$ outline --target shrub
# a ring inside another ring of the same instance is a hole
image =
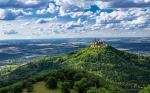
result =
[[[62,82],[61,85],[61,89],[62,93],[70,93],[70,83],[68,82]]]
[[[87,79],[86,78],[82,78],[80,81],[76,81],[74,85],[74,89],[79,93],[86,93],[86,91],[88,87]]]
[[[77,81],[81,80],[83,77],[84,76],[83,73],[76,73],[74,76],[74,80]]]
[[[0,91],[0,93],[8,93],[9,89],[8,87],[4,87],[6,88],[1,88]]]
[[[54,89],[57,88],[57,79],[54,77],[49,77],[46,82],[46,86],[50,89]]]

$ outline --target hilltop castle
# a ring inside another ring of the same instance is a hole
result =
[[[106,42],[99,40],[95,39],[92,41],[92,45],[91,43],[90,47],[95,48],[99,48],[108,46]]]

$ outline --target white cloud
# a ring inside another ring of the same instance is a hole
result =
[[[53,3],[49,3],[48,8],[39,10],[38,9],[36,13],[39,14],[43,14],[52,13],[50,14],[56,13],[59,9],[59,7],[54,5]]]
[[[81,19],[78,19],[75,23],[75,21],[68,22],[66,25],[67,30],[68,29],[72,29],[78,27],[84,27],[82,26],[86,23],[84,22],[82,22]]]
[[[80,12],[85,10],[86,9],[90,9],[92,4],[93,6],[95,3],[95,1],[91,1],[79,0],[55,0],[57,6],[58,4],[60,7],[60,15],[63,16],[67,15],[71,12]]]
[[[125,1],[119,0],[105,0],[107,1],[104,0],[102,1],[97,1],[97,3],[96,4],[100,6],[105,7],[119,8],[125,8],[138,7],[150,7],[150,0],[123,0]]]
[[[12,7],[17,8],[15,7],[25,8],[29,8],[40,7],[47,4],[49,1],[50,0],[0,0],[0,7]]]
[[[28,6],[36,6],[40,4],[41,2],[42,1],[32,0],[15,0],[19,2],[20,2],[25,5]]]
[[[35,23],[40,24],[47,23],[51,21],[56,21],[57,19],[57,17],[52,17],[54,18],[42,18],[38,19]]]
[[[26,12],[22,9],[16,9],[18,10],[14,9],[0,9],[0,20],[11,20],[15,19],[19,16],[28,15],[32,15],[32,13],[30,12]]]
[[[60,5],[64,7],[62,8],[66,8],[71,6],[75,7],[74,6],[81,8],[87,9],[91,7],[90,6],[94,4],[96,2],[94,1],[90,0],[92,1],[78,0],[54,0],[56,3],[56,5]]]
[[[5,19],[6,15],[6,11],[4,9],[0,9],[0,19]]]
[[[49,6],[47,10],[49,13],[56,13],[54,12],[58,11],[58,7],[56,7],[53,3],[49,3]]]
[[[47,14],[47,12],[48,14],[47,9],[40,9],[42,10],[38,10],[37,9],[36,14]]]
[[[150,0],[123,0],[125,1],[119,0],[102,0],[100,1],[96,0],[92,1],[88,0],[53,0],[41,0],[0,0],[0,23],[4,20],[10,20],[14,22],[18,22],[18,19],[21,20],[26,20],[29,22],[22,22],[22,26],[18,27],[19,24],[15,25],[11,26],[10,25],[4,26],[1,27],[0,30],[9,31],[13,28],[16,28],[15,31],[20,31],[19,34],[21,34],[25,36],[26,37],[34,35],[36,36],[46,34],[44,35],[53,34],[72,34],[78,33],[76,34],[83,33],[98,33],[94,31],[109,30],[119,30],[117,31],[126,30],[135,30],[139,29],[146,30],[150,30]],[[26,32],[23,30],[27,28],[31,29],[30,30]],[[106,8],[111,7],[110,11]],[[60,22],[55,24],[56,20],[58,22]],[[96,6],[92,6],[90,5],[98,5]],[[113,10],[111,13],[111,9]],[[13,20],[13,19],[17,19],[17,20]],[[32,20],[32,22],[29,21]],[[50,17],[55,17],[53,18]],[[7,28],[12,28],[10,29]]]
[[[11,20],[16,18],[16,15],[12,12],[4,9],[0,9],[0,20]]]
[[[150,12],[148,11],[143,10],[145,11],[142,10],[144,9],[137,9],[133,8],[135,9],[124,9],[126,10],[122,9],[118,10],[111,13],[107,13],[103,12],[98,16],[96,16],[96,25],[97,23],[100,27],[109,28],[124,29],[137,29],[142,27],[145,28],[149,27],[148,25],[150,22]]]
[[[73,21],[74,24],[72,24],[78,27],[75,27],[74,28],[76,29],[67,29],[66,26],[67,23],[66,22],[52,21],[48,22],[50,23],[39,24],[35,24],[35,23],[34,19],[30,20],[20,20],[4,21],[0,21],[0,24],[4,24],[2,25],[0,25],[0,39],[31,39],[38,38],[36,39],[43,38],[55,38],[76,37],[111,37],[116,36],[114,37],[121,36],[119,37],[124,36],[149,36],[150,34],[150,29],[145,30],[145,29],[142,28],[137,30],[133,29],[120,29],[119,30],[119,26],[112,23],[108,24],[106,25],[108,26],[98,26],[101,24],[93,24],[95,25],[86,24],[86,22],[82,21],[82,19],[77,20],[79,21]],[[12,35],[6,35],[1,32],[3,32],[13,30],[19,33]],[[112,29],[115,27],[113,26],[118,27],[118,29]],[[25,30],[27,28],[30,30]],[[107,27],[107,29],[105,28],[102,27]],[[120,24],[120,25],[124,26],[121,24]],[[82,24],[83,26],[80,25]],[[20,25],[22,26],[17,26]],[[80,26],[79,28],[78,26]]]

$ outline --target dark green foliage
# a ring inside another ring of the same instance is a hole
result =
[[[62,82],[61,85],[61,89],[62,93],[71,93],[70,84],[70,82]]]
[[[9,89],[9,87],[5,87],[5,88],[0,89],[0,93],[8,93]]]
[[[16,83],[10,86],[2,88],[1,90],[0,88],[0,93],[10,93],[8,92],[13,93],[20,93],[24,87],[24,83],[23,82],[20,82]]]
[[[86,92],[88,88],[88,82],[86,78],[82,78],[80,81],[76,81],[74,85],[74,89],[79,93],[86,93]]]
[[[49,89],[53,89],[57,88],[57,83],[59,82],[57,81],[62,82],[60,86],[62,87],[60,87],[63,93],[70,93],[70,90],[73,89],[77,91],[79,93],[86,93],[89,88],[91,87],[102,88],[107,87],[105,88],[110,89],[109,87],[111,86],[108,86],[106,81],[95,75],[82,70],[68,69],[62,69],[60,70],[49,72],[46,73],[48,74],[39,74],[35,76],[30,77],[30,78],[19,83],[16,83],[7,87],[3,88],[0,89],[0,93],[7,93],[11,92],[20,93],[23,89],[27,89],[28,92],[30,92],[34,89],[33,88],[32,84],[42,80],[40,79],[42,79],[46,81],[46,85]],[[77,81],[74,77],[75,76],[79,75],[80,72],[81,77],[82,75],[81,79]],[[111,93],[115,93],[114,91],[116,90],[112,90]],[[116,86],[116,89],[117,87],[118,86],[110,84],[113,86]],[[63,80],[59,78],[61,78],[64,77],[64,79]],[[117,89],[121,90],[121,88],[119,88]],[[64,76],[61,76],[62,75]],[[43,78],[44,77],[46,78]]]
[[[63,59],[64,58],[58,57],[46,57],[41,59],[40,59],[22,66],[21,66],[14,71],[7,75],[2,77],[0,77],[0,88],[5,86],[13,84],[15,82],[26,79],[38,73],[42,72],[42,73],[47,71],[57,69],[61,69],[65,64],[66,63],[62,63]]]
[[[53,75],[57,77],[56,78],[62,81],[66,80],[64,79],[66,78],[64,73],[62,72],[57,72],[57,75]],[[55,74],[56,74],[56,73],[55,72]]]
[[[122,88],[112,85],[108,85],[110,86],[107,88],[111,93],[127,93],[123,90],[122,89]]]
[[[72,65],[73,63],[72,68],[81,68],[87,71],[89,71],[93,73],[98,74],[105,79],[109,80],[110,82],[114,82],[119,84],[120,85],[124,88],[131,89],[137,89],[144,86],[149,83],[150,83],[150,57],[146,57],[118,50],[110,46],[105,46],[107,47],[97,48],[92,48],[90,47],[84,48],[78,51],[73,52],[67,55],[68,59],[68,63],[69,61]]]
[[[84,73],[77,73],[75,74],[73,79],[76,81],[78,81],[82,79],[84,75],[82,74]]]
[[[150,93],[150,85],[144,88],[144,89],[139,92],[140,93]]]
[[[56,89],[57,87],[57,79],[54,77],[49,77],[47,81],[46,79],[46,86],[50,89]]]

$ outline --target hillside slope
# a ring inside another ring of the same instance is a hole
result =
[[[146,57],[118,50],[110,46],[106,46],[102,47],[98,47],[94,48],[90,47],[84,48],[80,50],[72,52],[67,55],[67,61],[74,65],[71,66],[81,68],[85,70],[87,70],[93,73],[97,74],[102,77],[109,81],[115,82],[123,87],[134,88],[139,88],[143,86],[145,86],[145,84],[149,84],[150,82],[150,57]]]
[[[113,84],[116,84],[127,90],[131,91],[138,90],[142,88],[148,84],[150,84],[150,57],[147,57],[134,54],[122,51],[120,51],[102,42],[102,43],[91,44],[91,45],[85,48],[80,49],[64,55],[55,57],[46,57],[36,61],[27,64],[17,68],[17,69],[5,76],[1,76],[0,79],[0,88],[10,85],[17,82],[21,80],[23,80],[35,75],[46,73],[50,71],[55,70],[66,68],[72,69],[85,70],[91,73],[93,73],[97,75],[106,81]]]

